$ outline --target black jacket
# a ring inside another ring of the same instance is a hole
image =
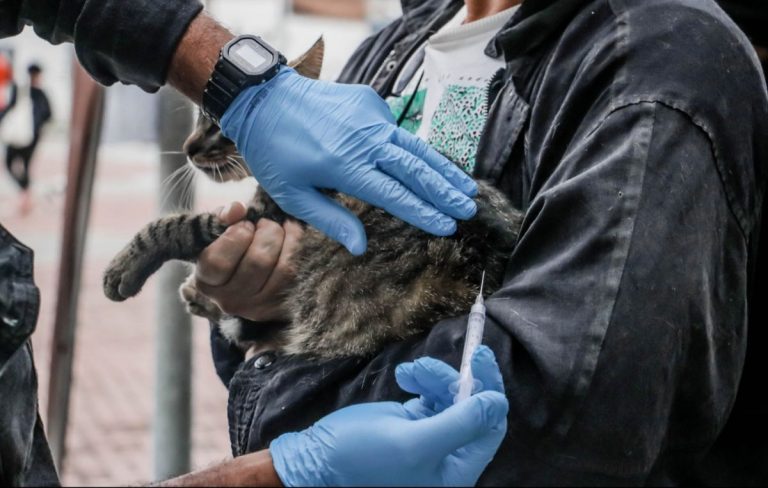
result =
[[[58,479],[45,436],[43,426],[37,411],[37,380],[31,348],[28,339],[35,327],[39,311],[40,301],[39,292],[33,281],[33,255],[31,250],[20,243],[0,225],[0,486],[53,486],[59,484]]]
[[[744,362],[765,178],[768,100],[756,57],[744,36],[712,0],[528,0],[487,48],[487,54],[506,58],[506,71],[490,90],[493,101],[478,153],[475,176],[492,180],[527,212],[520,241],[508,265],[504,286],[486,301],[489,310],[484,341],[497,353],[510,403],[509,434],[480,481],[484,484],[676,484],[690,480],[726,423],[735,401]],[[214,354],[230,393],[229,417],[234,455],[261,449],[282,432],[301,429],[333,410],[354,403],[408,398],[395,384],[394,367],[401,362],[428,355],[459,365],[467,317],[441,321],[427,335],[389,346],[374,358],[312,362],[299,357],[262,356],[245,363],[214,334]],[[408,54],[459,9],[460,0],[404,1],[404,17],[363,43],[342,74],[341,81],[370,83],[385,96]]]
[[[33,0],[1,0],[0,5],[0,38],[18,34],[25,25],[32,25],[39,36],[52,43],[73,42],[80,63],[100,83],[110,85],[118,81],[128,84],[135,84],[147,91],[155,91],[165,83],[168,68],[177,44],[190,22],[202,9],[201,1],[195,0],[52,0],[44,2]]]

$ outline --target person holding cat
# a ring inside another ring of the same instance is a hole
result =
[[[682,484],[699,479],[713,444],[721,451],[741,452],[739,437],[721,436],[734,406],[747,352],[747,327],[760,328],[754,282],[768,158],[768,97],[758,60],[747,38],[713,0],[427,0],[403,3],[404,16],[360,45],[339,80],[371,84],[389,102],[400,123],[443,151],[474,176],[495,183],[526,215],[501,288],[487,299],[486,342],[497,354],[510,403],[509,434],[478,482],[483,485],[551,485]],[[401,360],[426,354],[459,365],[466,320],[464,316],[441,321],[421,336],[390,344],[371,357],[319,361],[258,351],[250,359],[214,332],[211,340],[217,369],[229,389],[233,452],[248,452],[262,448],[281,432],[307,425],[338,407],[397,395],[391,373]],[[234,314],[256,321],[272,319],[281,288],[291,282],[290,254],[302,236],[299,229],[261,220],[256,226],[244,221],[245,207],[234,204],[219,215],[231,225],[203,254],[197,264],[198,289]],[[754,403],[733,411],[747,427],[759,425]],[[750,392],[738,391],[741,398],[760,399],[760,370],[754,371]],[[754,484],[756,473],[739,473],[736,463],[729,470]],[[751,355],[760,354],[760,343],[750,343]]]
[[[249,167],[283,210],[308,223],[344,245],[352,254],[361,255],[367,246],[364,228],[358,219],[326,196],[321,190],[340,190],[377,206],[434,235],[450,235],[456,231],[456,220],[474,216],[477,184],[443,156],[406,131],[397,128],[385,102],[370,87],[311,81],[285,66],[283,56],[257,36],[236,37],[205,13],[199,0],[65,2],[61,1],[5,0],[0,3],[0,38],[18,34],[28,24],[39,36],[53,43],[72,42],[82,66],[98,81],[106,85],[120,81],[153,92],[167,82],[203,108],[247,155]],[[0,479],[5,484],[58,484],[37,411],[36,377],[28,338],[36,326],[39,295],[32,278],[32,253],[0,225],[0,372],[3,406],[0,410]],[[424,471],[402,470],[419,478],[450,483],[451,476],[440,478],[440,466],[456,466],[454,452],[444,457],[432,463],[434,478],[422,478]],[[503,419],[490,415],[486,426],[468,437],[479,440],[492,429],[503,429]],[[493,455],[494,445],[485,443],[482,456],[471,457],[467,466],[482,468]],[[367,420],[392,418],[392,413],[372,409],[364,413]],[[425,422],[416,439],[439,425],[435,422]],[[421,410],[412,413],[441,419],[442,412]],[[398,473],[391,469],[383,474],[385,481]],[[460,418],[478,413],[461,409]],[[332,422],[344,423],[341,413]],[[199,476],[182,482],[195,482]]]

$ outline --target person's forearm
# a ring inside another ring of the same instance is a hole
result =
[[[231,486],[278,487],[283,485],[274,468],[271,456],[268,450],[263,450],[233,459],[202,470],[171,479],[151,486],[172,487],[220,486]]]
[[[192,22],[179,43],[171,62],[168,73],[168,83],[197,104],[201,103],[203,92],[216,64],[221,48],[235,36],[203,10]]]

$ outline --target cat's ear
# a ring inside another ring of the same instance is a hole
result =
[[[294,68],[300,75],[314,79],[319,79],[322,68],[325,48],[323,36],[321,36],[307,51],[298,58],[288,63],[288,65]]]

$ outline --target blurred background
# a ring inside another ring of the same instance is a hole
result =
[[[178,301],[175,291],[162,289],[154,276],[139,296],[121,304],[108,301],[101,292],[101,274],[110,260],[142,226],[158,216],[165,188],[161,183],[160,162],[176,158],[176,165],[184,164],[184,156],[159,150],[161,128],[177,110],[191,120],[193,111],[179,98],[147,95],[134,87],[114,86],[106,90],[105,109],[81,279],[66,451],[60,470],[64,485],[122,485],[142,483],[170,475],[186,463],[189,469],[201,468],[230,457],[226,410],[227,391],[214,373],[208,345],[208,324],[195,319],[187,330],[191,337],[191,358],[183,373],[191,376],[190,442],[175,442],[162,427],[174,411],[158,412],[157,397],[175,385],[156,380],[165,365],[157,361],[158,336],[167,320],[165,303]],[[50,101],[52,120],[45,128],[31,165],[30,206],[25,213],[18,210],[19,190],[5,169],[0,170],[0,220],[15,236],[35,251],[35,277],[42,294],[42,308],[33,342],[39,378],[40,408],[46,422],[47,398],[67,173],[68,139],[72,103],[74,51],[70,45],[52,46],[40,41],[28,27],[20,36],[0,41],[0,56],[10,63],[4,67],[0,60],[0,109],[8,99],[8,86],[1,83],[11,66],[17,82],[26,83],[28,64],[35,63],[43,69],[40,85]],[[235,33],[257,33],[291,58],[303,52],[322,34],[327,44],[322,79],[335,79],[350,54],[363,39],[399,15],[399,0],[209,0],[208,9]],[[247,200],[255,188],[254,181],[216,185],[200,177],[190,184],[188,195],[194,195],[194,208],[210,210],[234,200]],[[5,160],[5,147],[0,152]]]

